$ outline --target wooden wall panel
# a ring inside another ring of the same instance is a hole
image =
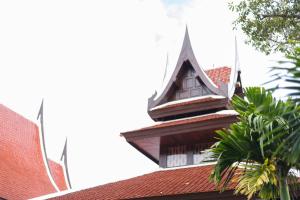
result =
[[[187,63],[184,63],[185,67],[183,67],[183,70],[178,78],[177,83],[177,87],[173,93],[168,101],[172,101],[177,100],[206,95],[213,94],[205,85],[200,79],[195,76],[195,72],[193,68]]]

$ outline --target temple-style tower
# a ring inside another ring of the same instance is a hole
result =
[[[242,87],[240,74],[240,70],[238,64],[237,53],[234,67],[220,67],[204,71],[199,65],[193,52],[189,36],[188,30],[186,29],[185,35],[181,51],[174,71],[169,81],[163,91],[159,94],[155,93],[148,101],[148,115],[155,121],[155,125],[127,132],[121,133],[130,144],[161,167],[166,168],[206,163],[210,163],[209,156],[209,152],[205,151],[215,142],[215,130],[221,129],[227,127],[232,123],[236,121],[236,113],[230,109],[230,100],[234,93],[242,96]]]
[[[148,200],[209,200],[245,200],[247,197],[234,195],[235,183],[230,182],[226,191],[220,193],[214,184],[209,180],[209,176],[213,167],[214,161],[210,159],[209,152],[205,150],[210,147],[215,141],[215,130],[227,127],[233,122],[235,122],[237,113],[230,109],[230,100],[234,93],[242,96],[242,85],[238,65],[237,52],[236,55],[236,63],[234,67],[220,67],[205,71],[200,67],[194,55],[189,37],[187,29],[186,31],[181,51],[173,73],[164,90],[160,93],[155,93],[148,101],[148,114],[155,121],[154,125],[140,129],[127,132],[121,133],[131,145],[160,166],[161,169],[150,173],[124,180],[91,188],[60,196],[54,199],[62,200],[77,199],[90,199],[117,200],[121,199]]]

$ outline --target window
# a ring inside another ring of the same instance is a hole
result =
[[[173,167],[187,165],[187,149],[186,145],[182,145],[180,146],[170,147],[168,148],[167,157],[167,167]]]
[[[197,144],[194,146],[193,153],[193,164],[199,164],[211,161],[213,161],[215,160],[211,158],[212,152],[208,151],[209,147],[213,144],[209,143],[204,143],[206,144]]]
[[[211,143],[203,143],[188,145],[181,145],[169,147],[166,150],[166,167],[175,167],[189,165],[206,163],[215,161],[215,160],[211,158],[212,153],[209,150],[209,149],[213,143],[209,142]]]

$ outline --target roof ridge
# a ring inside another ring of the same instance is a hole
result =
[[[9,111],[13,113],[17,116],[23,119],[28,121],[38,127],[38,125],[33,121],[22,115],[11,109],[5,105],[1,103],[0,102],[0,107],[4,107],[3,108],[8,110]]]

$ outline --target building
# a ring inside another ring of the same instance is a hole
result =
[[[230,100],[233,94],[242,95],[242,86],[239,68],[237,64],[237,58],[235,67],[220,67],[205,71],[200,67],[193,52],[187,28],[185,35],[181,51],[174,71],[169,81],[161,93],[155,93],[148,101],[148,114],[155,121],[154,125],[140,129],[121,133],[128,143],[150,159],[159,165],[160,169],[159,171],[129,179],[99,186],[54,197],[53,199],[65,200],[70,199],[101,199],[105,200],[126,199],[150,199],[148,200],[177,199],[245,199],[245,197],[233,195],[234,183],[230,183],[228,190],[220,194],[213,183],[208,180],[215,160],[210,160],[209,153],[206,149],[210,147],[215,141],[215,135],[214,131],[220,129],[228,127],[231,123],[235,122],[237,113],[230,109]]]
[[[58,163],[48,158],[46,152],[44,141],[43,132],[39,133],[39,127],[34,123],[6,107],[0,104],[0,158],[1,162],[0,167],[0,199],[19,200],[32,198],[69,189],[71,185],[68,178],[68,174],[66,160],[62,161]],[[66,158],[66,144],[62,155]],[[42,106],[41,108],[39,116],[42,123]],[[43,126],[41,126],[41,130],[43,131]]]

